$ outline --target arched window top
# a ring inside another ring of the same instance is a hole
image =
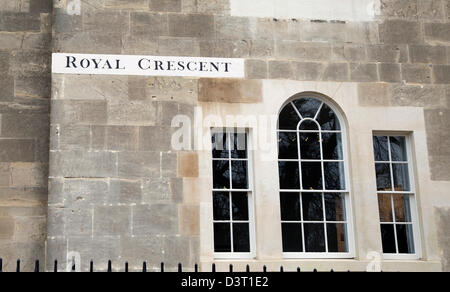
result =
[[[312,130],[333,131],[340,131],[341,128],[339,120],[337,116],[330,106],[318,99],[309,97],[301,97],[290,102],[284,106],[280,113],[278,123],[278,130]],[[318,124],[319,128],[316,128]]]

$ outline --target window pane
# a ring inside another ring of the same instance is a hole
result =
[[[214,242],[215,252],[231,252],[231,235],[230,224],[228,223],[215,223],[214,226]]]
[[[342,194],[325,194],[326,218],[327,221],[346,221],[345,202],[344,195]]]
[[[229,156],[227,137],[228,136],[224,133],[216,133],[212,135],[212,144],[213,152],[212,150],[213,156],[213,158],[228,158]]]
[[[302,252],[303,250],[302,239],[302,225],[300,224],[288,223],[282,223],[282,236],[283,252]]]
[[[391,182],[390,165],[385,163],[376,163],[375,165],[376,169],[377,189],[379,191],[391,191],[392,189]]]
[[[213,162],[213,185],[215,189],[229,189],[230,185],[230,178],[229,161],[225,160],[216,160],[214,161]]]
[[[300,197],[298,193],[281,193],[280,195],[281,211],[281,220],[284,221],[300,221],[301,219],[300,208]]]
[[[397,235],[397,239],[398,243],[399,253],[408,254],[414,254],[415,252],[414,242],[413,237],[413,232],[412,225],[407,224],[409,225],[396,225]]]
[[[300,118],[293,107],[291,103],[289,103],[284,107],[279,116],[279,122],[278,120],[279,129],[286,130],[296,130],[297,128],[298,123],[300,122]]]
[[[383,253],[396,253],[395,238],[394,229],[394,225],[390,224],[382,224],[381,226],[382,240],[383,249]]]
[[[303,189],[308,189],[321,190],[322,188],[322,180],[321,163],[309,162],[302,162],[301,167],[302,165],[302,177]]]
[[[327,160],[343,160],[342,147],[341,134],[339,133],[322,133],[322,140],[323,158]]]
[[[391,137],[393,136],[390,137],[391,157],[392,161],[407,161],[406,140],[406,138],[402,136],[396,137]]]
[[[328,252],[348,252],[347,235],[346,224],[327,224],[327,232],[328,248]]]
[[[320,150],[319,133],[299,133],[300,141],[301,159],[320,159]]]
[[[248,187],[247,163],[247,162],[248,161],[233,161],[231,162],[232,172],[232,185],[233,189],[247,189]]]
[[[234,252],[250,252],[250,241],[249,228],[249,224],[247,223],[234,223],[233,226],[233,244]]]
[[[305,223],[304,225],[305,233],[305,251],[308,252],[326,252],[325,241],[324,228],[324,224]]]
[[[318,125],[313,121],[311,120],[304,120],[300,125],[299,130],[316,130],[318,131],[319,129]]]
[[[279,162],[279,173],[280,185],[280,189],[300,189],[299,178],[299,167],[298,162]]]
[[[328,190],[344,190],[345,188],[345,180],[344,167],[344,163],[340,162],[325,162],[324,165],[325,184],[325,188]]]
[[[298,148],[297,137],[297,133],[287,132],[286,133],[280,132],[279,135],[279,141],[278,139],[279,147],[279,159],[298,159]]]
[[[395,212],[396,222],[412,222],[411,214],[410,205],[409,195],[393,195]]]
[[[303,218],[304,221],[323,221],[323,209],[322,194],[304,193],[302,193]]]
[[[410,191],[410,185],[409,176],[408,165],[406,164],[393,164],[394,187],[395,192],[396,191]]]
[[[242,133],[237,132],[239,133],[234,133],[230,134],[232,147],[231,150],[231,157],[234,158],[240,158],[244,159],[247,158],[247,137],[246,132]]]
[[[324,104],[318,116],[317,121],[318,121],[320,125],[322,130],[340,130],[340,125],[339,121],[337,117],[330,107],[325,104]]]
[[[213,216],[214,220],[230,220],[230,210],[229,193],[227,192],[214,192],[213,195]]]
[[[385,136],[374,136],[373,138],[374,154],[375,158],[374,156],[375,161],[389,161],[388,142],[388,138]]]
[[[248,193],[242,192],[233,192],[232,195],[232,206],[233,220],[242,221],[247,221],[249,220],[248,207]]]
[[[322,103],[321,101],[311,98],[302,98],[294,101],[293,102],[301,115],[304,118],[314,118],[319,108]]]
[[[378,201],[380,217],[380,222],[393,222],[392,202],[391,201],[391,194],[379,194],[378,197]]]

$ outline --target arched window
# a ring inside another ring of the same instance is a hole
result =
[[[349,200],[348,184],[346,180],[346,165],[344,149],[343,127],[336,113],[330,106],[319,99],[308,96],[295,99],[284,106],[279,115],[278,126],[278,156],[283,249],[285,257],[350,257],[349,236],[350,227],[349,212],[350,207]]]

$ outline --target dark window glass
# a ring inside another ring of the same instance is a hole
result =
[[[293,101],[293,102],[296,107],[303,118],[314,118],[322,102],[316,99],[310,98],[303,98]]]
[[[304,226],[305,232],[304,230],[305,236],[305,251],[308,252],[326,252],[325,241],[324,228],[324,224],[320,223],[305,223]]]
[[[407,139],[403,136],[395,137],[391,136],[390,138],[391,156],[392,161],[407,161],[406,140]]]
[[[329,221],[346,221],[345,204],[344,194],[336,194],[332,193],[334,194],[324,194],[325,203],[326,209],[326,220]]]
[[[216,160],[214,161],[213,162],[213,184],[215,189],[229,189],[230,187],[230,178],[229,161],[225,160]]]
[[[396,164],[392,164],[393,169],[394,185],[394,190],[397,191],[410,191],[410,185],[409,176],[408,165],[406,164],[400,164],[394,163]]]
[[[319,114],[317,118],[317,120],[320,125],[322,130],[326,130],[331,131],[336,130],[340,130],[340,125],[339,121],[337,117],[331,108],[325,104],[324,103]]]
[[[323,154],[323,158],[327,160],[343,160],[341,134],[339,133],[322,133],[322,142]]]
[[[214,240],[215,252],[231,252],[231,235],[230,224],[228,223],[215,223],[214,226]]]
[[[388,139],[386,136],[374,136],[373,138],[374,152],[374,157],[375,161],[389,161]]]
[[[284,162],[280,161],[279,164],[279,173],[280,185],[280,189],[298,189],[300,188],[299,179],[299,167],[298,162]]]
[[[230,208],[229,193],[225,192],[214,192],[213,197],[213,216],[214,220],[230,220]]]
[[[383,249],[383,253],[396,253],[395,238],[394,229],[394,225],[388,224],[382,224],[381,226],[382,240]]]
[[[303,218],[304,221],[323,221],[323,209],[322,194],[308,193],[302,193]]]
[[[386,163],[376,163],[375,166],[376,170],[377,190],[380,191],[391,191],[392,189],[391,180],[390,165]]]
[[[297,113],[293,107],[291,103],[288,103],[282,110],[279,116],[279,129],[286,130],[296,130],[297,128],[298,123],[300,122],[300,118]]]
[[[301,224],[291,223],[282,223],[282,239],[283,251],[286,252],[302,252],[303,250],[302,239],[302,226]]]
[[[234,252],[250,252],[250,244],[249,237],[250,239],[249,230],[249,224],[247,223],[234,223],[233,226],[233,244]]]
[[[249,220],[248,207],[248,194],[244,192],[233,192],[232,195],[232,208],[233,220],[240,221],[247,221]]]
[[[325,184],[325,188],[328,190],[344,190],[345,188],[345,181],[344,176],[345,178],[344,169],[344,163],[340,162],[325,162],[324,165]]]
[[[314,121],[310,120],[304,120],[300,125],[299,130],[319,130],[318,126]]]
[[[393,222],[391,195],[392,194],[378,194],[378,201],[380,217],[380,222]]]
[[[231,139],[231,146],[232,144],[231,153],[231,157],[234,158],[244,159],[247,158],[247,137],[246,133],[234,133],[230,135]]]
[[[412,225],[406,225],[402,224],[400,225],[396,225],[397,235],[398,249],[399,253],[408,254],[414,254],[415,250],[413,240],[413,232]]]
[[[248,175],[247,168],[247,161],[233,161],[231,162],[232,172],[232,183],[233,189],[247,189],[248,187],[248,178],[247,173]]]
[[[412,222],[411,214],[410,205],[409,195],[393,195],[393,197],[395,212],[396,222]]]
[[[328,251],[329,252],[348,252],[347,237],[346,224],[340,224],[329,223],[327,226]]]
[[[213,158],[228,158],[229,156],[227,137],[228,136],[224,133],[217,133],[212,135],[212,146],[213,150],[212,152],[213,154]]]
[[[301,133],[303,132],[299,133],[300,139],[301,160],[302,159],[320,159],[320,148],[319,133]]]
[[[298,193],[281,193],[280,195],[281,211],[281,220],[284,221],[300,221],[301,219],[300,208],[300,197]]]
[[[280,132],[279,135],[279,159],[298,159],[298,148],[297,137],[297,133],[288,132],[282,133],[284,132]]]
[[[322,188],[322,177],[321,164],[319,161],[318,163],[314,162],[302,162],[301,166],[302,168],[302,177],[303,189],[308,189],[321,190]]]

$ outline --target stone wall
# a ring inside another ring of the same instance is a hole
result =
[[[47,199],[49,128],[50,70],[51,23],[52,0],[1,0],[0,5],[0,165],[0,256],[3,260],[4,269],[10,271],[15,269],[17,259],[22,259],[22,270],[29,271],[34,270],[34,259],[45,260],[45,251]]]
[[[54,2],[53,48],[55,52],[237,57],[246,59],[247,79],[286,79],[304,81],[358,82],[360,104],[369,107],[407,106],[424,108],[432,179],[438,181],[450,181],[449,115],[450,111],[449,83],[450,3],[445,0],[381,0],[379,14],[374,16],[374,21],[321,20],[289,19],[245,17],[232,16],[228,0],[60,0]],[[48,259],[65,258],[68,251],[80,251],[86,269],[88,260],[93,259],[104,267],[108,257],[117,262],[128,260],[135,269],[146,259],[154,269],[162,259],[173,269],[179,260],[188,266],[199,259],[198,202],[189,190],[197,173],[184,169],[196,164],[196,153],[175,152],[170,149],[171,118],[178,113],[192,114],[192,107],[202,102],[217,102],[216,98],[198,96],[209,82],[190,78],[162,78],[79,76],[63,76],[54,74],[53,78],[49,215],[48,236]],[[247,96],[232,96],[219,96],[222,103],[248,102]],[[229,81],[217,80],[213,83],[219,88],[229,86]],[[242,80],[232,84],[235,89],[246,88]],[[442,235],[449,232],[440,225]]]

